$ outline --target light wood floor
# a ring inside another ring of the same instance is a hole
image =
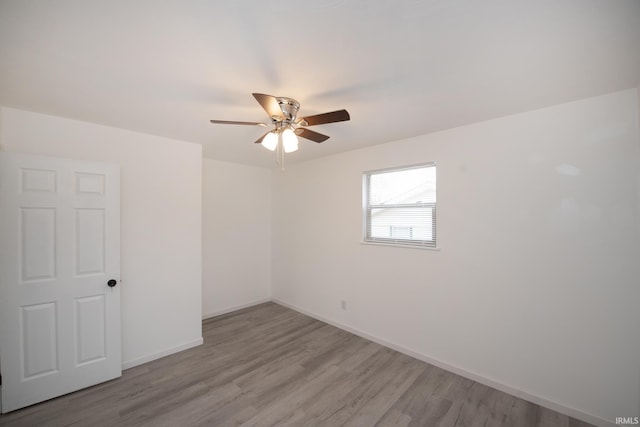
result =
[[[588,425],[404,355],[273,303],[267,303],[204,321],[203,325],[204,345],[127,370],[121,378],[2,416],[0,422],[1,426],[167,426],[176,427],[199,426],[442,426],[559,426],[584,427]]]

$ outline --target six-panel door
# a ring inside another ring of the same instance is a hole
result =
[[[119,170],[118,165],[31,156],[0,152],[0,370],[2,374],[2,411],[7,412],[117,377],[121,375],[120,283],[113,287],[106,285],[110,279],[120,280],[120,251]]]

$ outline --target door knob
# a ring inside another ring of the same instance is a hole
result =
[[[109,287],[113,287],[116,286],[117,282],[115,279],[110,279],[107,283],[107,284]]]

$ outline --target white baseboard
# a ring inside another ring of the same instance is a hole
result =
[[[351,333],[435,366],[496,389],[560,413],[589,423],[601,427],[612,427],[616,425],[612,422],[598,417],[554,402],[537,395],[509,386],[431,357],[390,341],[383,339],[360,330],[330,319],[289,303],[273,298],[272,297],[271,301]]]
[[[266,298],[264,299],[256,300],[252,302],[231,307],[214,311],[206,314],[203,314],[202,318],[203,320],[218,316],[239,310],[261,304],[272,301],[272,298]]]
[[[122,365],[122,369],[125,370],[148,362],[194,347],[198,346],[203,344],[203,338],[199,337],[201,338],[173,347],[145,356],[131,360],[123,362]]]

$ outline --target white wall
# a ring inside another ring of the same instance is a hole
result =
[[[273,298],[319,317],[382,340],[420,356],[563,411],[601,424],[612,423],[616,416],[640,416],[640,247],[638,98],[635,89],[612,94],[287,166],[286,174],[274,172],[273,223]],[[361,245],[361,175],[363,171],[432,161],[438,162],[438,251]],[[341,311],[340,300],[347,300],[347,311]]]
[[[210,317],[271,299],[271,171],[267,169],[205,159],[203,165],[203,288],[202,311],[204,317]]]
[[[33,154],[117,163],[121,165],[121,259],[123,342],[123,366],[128,367],[202,342],[201,323],[201,213],[202,149],[199,145],[87,123],[2,107],[0,111],[0,142],[5,150]]]

